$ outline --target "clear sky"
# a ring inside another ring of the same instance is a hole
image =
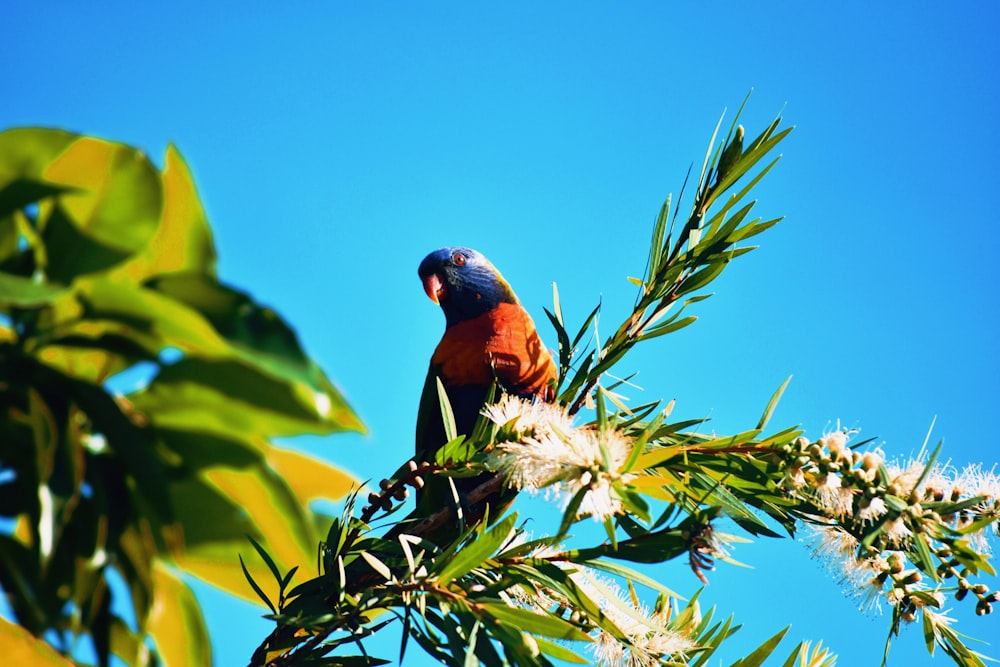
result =
[[[780,382],[794,376],[771,425],[802,424],[813,437],[841,423],[878,439],[889,456],[915,453],[931,423],[954,464],[998,461],[1000,280],[996,195],[1000,171],[999,11],[994,3],[616,3],[611,2],[487,3],[8,3],[0,13],[0,126],[53,125],[142,146],[160,164],[167,143],[174,141],[191,165],[216,234],[222,277],[283,313],[370,426],[370,437],[343,436],[300,443],[365,478],[385,476],[412,453],[413,422],[429,355],[443,330],[443,317],[422,293],[415,269],[426,252],[443,245],[465,244],[484,252],[503,271],[554,347],[541,307],[551,304],[551,282],[558,282],[568,318],[577,322],[602,298],[609,328],[626,312],[634,294],[625,277],[642,273],[652,220],[667,192],[677,193],[689,164],[699,163],[718,116],[755,89],[744,121],[751,134],[780,113],[797,128],[783,146],[784,159],[758,192],[761,215],[787,217],[713,286],[717,296],[697,306],[700,322],[629,356],[620,370],[641,369],[635,401],[676,397],[675,418],[707,417],[719,433],[749,429]],[[740,546],[734,556],[755,569],[720,566],[703,598],[744,624],[729,657],[791,623],[790,639],[824,639],[847,666],[877,664],[889,618],[863,616],[803,544],[783,540]],[[201,589],[218,665],[244,664],[268,628],[256,608]],[[1000,613],[980,620],[968,604],[955,607],[961,630],[981,638],[1000,637]],[[928,664],[918,627],[894,642],[890,665]],[[669,586],[690,595],[699,585],[691,573],[676,567],[661,571]],[[421,664],[413,646],[407,664]]]

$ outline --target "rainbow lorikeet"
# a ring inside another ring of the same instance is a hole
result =
[[[557,369],[550,353],[543,344],[532,320],[498,270],[480,252],[462,247],[445,247],[430,253],[420,264],[418,274],[429,297],[442,308],[446,321],[445,332],[432,356],[419,407],[416,430],[416,457],[418,461],[433,461],[435,453],[447,440],[440,405],[437,379],[443,384],[453,411],[458,434],[470,434],[493,384],[501,391],[524,398],[537,397],[545,401],[553,398]],[[425,489],[418,496],[418,508],[431,513],[455,502],[455,497],[448,479],[440,475],[425,480]],[[476,477],[451,479],[460,496],[481,484],[491,475],[486,473]],[[486,499],[488,504],[499,503],[499,498]]]

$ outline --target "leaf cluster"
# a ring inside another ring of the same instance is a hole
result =
[[[186,163],[172,146],[161,170],[135,148],[57,130],[26,128],[0,132],[0,510],[10,528],[0,531],[0,581],[17,622],[36,637],[46,637],[63,655],[74,657],[81,642],[88,642],[101,665],[115,655],[128,664],[209,665],[209,647],[200,610],[183,577],[193,575],[240,596],[249,594],[231,565],[249,533],[270,547],[280,562],[291,565],[310,561],[323,519],[306,507],[312,497],[342,495],[351,483],[341,471],[270,443],[273,436],[364,428],[337,390],[304,351],[291,327],[274,311],[217,278],[211,232]],[[127,600],[112,600],[123,590]]]

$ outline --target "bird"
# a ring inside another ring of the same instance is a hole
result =
[[[470,435],[494,385],[500,392],[524,398],[553,401],[558,373],[553,357],[542,341],[531,317],[522,306],[509,284],[491,262],[476,250],[458,246],[440,248],[427,255],[418,266],[418,275],[428,297],[441,308],[445,317],[445,331],[431,357],[419,405],[416,429],[416,461],[433,462],[436,451],[447,442],[438,389],[439,380],[447,395],[458,434]],[[417,498],[417,507],[429,512],[455,502],[452,483],[460,498],[496,474],[487,472],[474,477],[456,477],[451,480],[439,475],[429,476]],[[476,521],[482,517],[484,507],[465,508],[466,520]],[[501,507],[500,496],[495,494],[483,503],[491,507],[491,515]]]
[[[372,493],[363,514],[391,508],[393,499],[402,500],[406,492],[400,481],[417,488],[417,506],[380,537],[362,543],[367,551],[389,566],[407,567],[399,538],[404,534],[412,534],[443,548],[466,529],[481,522],[486,515],[496,518],[517,493],[501,488],[470,505],[465,496],[500,473],[486,472],[469,478],[429,474],[417,462],[433,463],[437,450],[448,442],[438,390],[439,380],[447,394],[458,434],[469,435],[494,388],[517,397],[554,401],[558,371],[531,318],[499,271],[481,253],[466,247],[444,247],[428,254],[418,266],[418,275],[428,297],[441,308],[445,317],[445,332],[432,354],[419,404],[416,426],[415,458],[380,483],[382,494]],[[354,593],[383,580],[364,558],[349,557],[341,584]],[[446,509],[452,511],[438,523],[424,521]],[[418,474],[419,484],[413,484],[412,474]],[[398,495],[389,492],[393,489],[404,492]]]

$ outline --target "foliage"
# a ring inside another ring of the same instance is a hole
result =
[[[191,574],[237,595],[251,596],[235,563],[249,533],[268,548],[284,569],[313,562],[316,544],[329,521],[307,509],[312,496],[342,497],[351,482],[340,470],[271,444],[273,436],[363,429],[335,387],[304,352],[291,328],[273,311],[216,278],[214,245],[187,166],[171,146],[161,172],[136,148],[44,128],[0,132],[0,513],[0,581],[14,617],[32,636],[45,638],[66,657],[91,656],[105,666],[113,653],[128,664],[207,665],[210,655],[201,612],[184,578]],[[5,656],[19,645],[43,665],[61,662],[4,625],[0,640]],[[259,577],[265,569],[255,561],[250,568]]]
[[[623,381],[605,383],[610,371],[638,343],[673,332],[693,322],[684,308],[706,297],[702,290],[736,258],[753,249],[741,244],[778,222],[754,217],[747,196],[778,160],[771,154],[788,132],[777,119],[749,143],[736,121],[717,148],[714,137],[696,183],[692,204],[681,214],[668,197],[656,219],[648,262],[632,312],[603,344],[588,334],[599,307],[573,332],[564,321],[557,294],[550,319],[558,337],[560,376],[556,402],[550,405],[501,396],[487,408],[472,435],[456,437],[439,451],[434,464],[402,466],[361,509],[354,495],[326,535],[318,576],[292,587],[292,573],[271,567],[281,596],[268,600],[253,577],[250,583],[272,610],[275,629],[253,654],[253,665],[375,665],[388,660],[368,654],[365,639],[391,623],[402,624],[401,661],[414,644],[447,665],[549,665],[556,661],[589,662],[580,652],[589,649],[600,663],[615,665],[702,665],[738,627],[699,607],[697,596],[683,604],[660,581],[634,568],[684,558],[701,581],[735,538],[716,529],[724,516],[752,536],[780,537],[805,527],[816,532],[818,552],[841,565],[864,603],[884,602],[891,607],[890,636],[904,623],[922,619],[928,650],[938,647],[960,665],[983,665],[983,657],[969,649],[941,611],[946,596],[975,601],[976,614],[989,613],[998,596],[975,579],[993,571],[987,559],[986,532],[995,531],[1000,503],[1000,479],[973,468],[958,474],[936,464],[937,450],[905,466],[886,461],[881,452],[839,430],[812,441],[795,428],[767,430],[782,385],[751,430],[728,436],[698,434],[699,420],[669,421],[673,404],[628,408],[621,396]],[[463,526],[463,508],[489,496],[500,483],[561,498],[565,508],[558,530],[532,538],[514,513]],[[396,520],[385,534],[374,528],[398,511],[407,486],[419,486],[426,475],[468,476],[485,470],[502,471],[458,503],[432,514]],[[819,645],[802,644],[794,649],[784,665],[831,665],[835,658]],[[593,519],[606,533],[598,543],[571,544],[574,526]],[[783,631],[734,664],[744,667],[761,664],[778,647]],[[656,597],[651,605],[639,599],[644,588]],[[442,413],[447,424],[451,410],[443,398]],[[585,407],[591,418],[577,424]]]
[[[788,133],[778,118],[749,143],[736,120],[718,147],[713,139],[685,210],[666,200],[654,225],[650,254],[632,311],[605,341],[590,333],[600,306],[578,327],[567,328],[557,294],[548,315],[558,340],[559,381],[552,404],[494,396],[474,431],[443,446],[433,463],[406,462],[363,503],[351,492],[339,517],[324,517],[307,509],[311,498],[345,493],[351,481],[334,468],[271,444],[275,436],[363,428],[280,316],[215,277],[215,248],[188,169],[172,147],[161,171],[134,148],[57,131],[24,128],[0,133],[0,513],[0,582],[19,627],[0,619],[0,649],[20,661],[54,665],[82,659],[81,639],[101,665],[116,655],[129,665],[210,663],[201,612],[184,578],[192,575],[267,605],[276,627],[251,656],[253,665],[376,665],[388,660],[368,653],[366,639],[393,623],[403,628],[398,660],[418,649],[452,665],[585,663],[705,665],[739,627],[692,599],[684,601],[649,571],[658,564],[681,557],[701,581],[738,538],[718,530],[726,519],[754,537],[811,532],[819,555],[839,569],[862,606],[889,606],[889,637],[919,619],[926,644],[963,665],[984,665],[944,613],[946,595],[987,615],[999,597],[980,578],[994,572],[987,556],[1000,509],[1000,477],[976,467],[959,470],[939,464],[940,445],[903,464],[841,430],[810,440],[795,428],[767,430],[781,386],[754,427],[736,435],[703,435],[698,420],[670,421],[673,404],[627,407],[626,384],[609,373],[636,344],[682,329],[695,320],[685,312],[735,258],[753,249],[743,243],[778,222],[754,217],[747,197],[778,160],[772,152]],[[515,512],[466,524],[463,513],[503,485],[561,499],[564,511],[550,535],[530,536]],[[397,518],[407,491],[430,475],[467,476],[499,472],[452,507]],[[803,643],[782,664],[828,667],[835,659],[823,645]],[[733,665],[759,666],[777,651],[784,629]],[[322,537],[318,575],[295,585]],[[583,521],[604,529],[600,540],[573,537]],[[257,557],[232,561],[248,544]],[[266,578],[275,579],[277,598],[267,595]],[[445,422],[452,412],[441,394]]]

